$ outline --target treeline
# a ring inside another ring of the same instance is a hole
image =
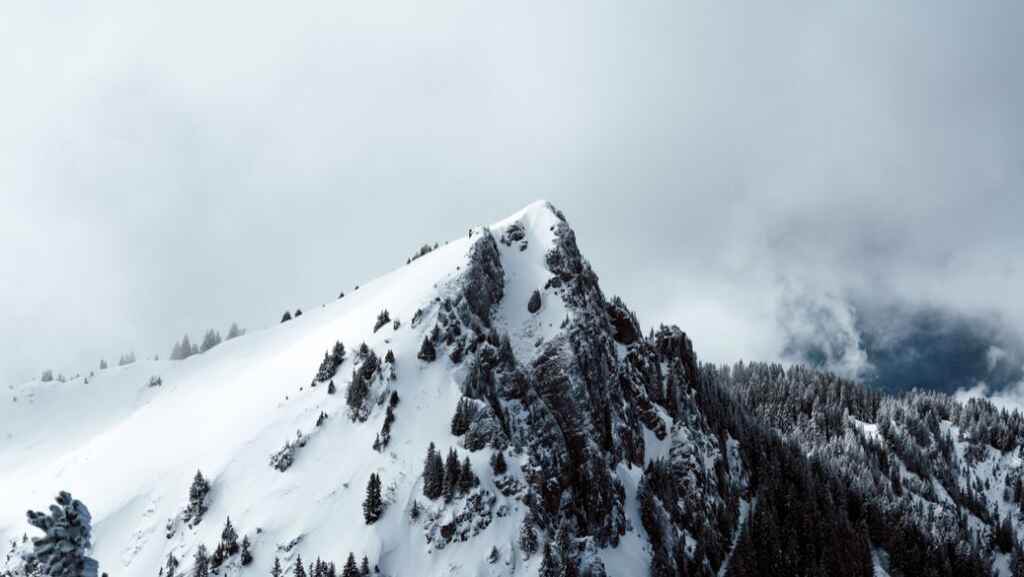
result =
[[[811,574],[819,568],[829,575],[861,574],[871,544],[889,551],[892,571],[905,576],[989,575],[988,560],[996,549],[997,506],[985,501],[983,485],[962,482],[970,465],[958,458],[955,443],[960,440],[973,446],[1017,447],[1022,437],[1020,414],[1001,411],[986,401],[976,400],[962,405],[942,394],[914,392],[894,397],[825,372],[797,366],[786,369],[775,363],[738,363],[730,367],[701,366],[700,393],[704,413],[716,427],[739,439],[744,454],[754,466],[758,498],[748,534],[764,536],[763,528],[785,527],[782,537],[742,541],[729,575],[748,575],[744,567],[767,567],[749,550],[801,551],[795,558],[817,560],[822,565],[802,568],[812,573],[802,573],[791,567],[781,574]],[[843,534],[846,551],[833,551],[830,556],[805,546],[806,521],[831,510],[838,513],[825,529]],[[973,515],[989,528],[980,530],[967,521]],[[825,505],[816,513],[809,509],[816,500]],[[952,426],[959,428],[959,439],[952,438]],[[774,511],[764,512],[765,497]],[[803,482],[809,472],[814,483]],[[846,568],[828,568],[838,563]]]
[[[179,342],[174,343],[170,355],[170,360],[183,360],[193,355],[203,353],[217,346],[224,340],[229,340],[241,336],[245,334],[245,330],[238,327],[237,323],[232,323],[227,332],[227,337],[222,339],[220,332],[210,328],[204,335],[203,339],[199,345],[194,344],[187,333],[183,337]]]

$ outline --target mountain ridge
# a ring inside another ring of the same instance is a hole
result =
[[[11,553],[0,559],[0,575],[25,571],[22,508],[45,504],[59,489],[69,489],[93,510],[94,555],[111,575],[163,575],[170,555],[182,562],[174,575],[194,572],[197,547],[218,543],[226,518],[252,543],[252,565],[231,554],[217,570],[218,575],[265,575],[278,559],[289,572],[302,560],[327,559],[341,566],[349,553],[367,557],[384,575],[657,575],[871,575],[885,566],[911,576],[913,567],[940,575],[944,562],[959,575],[1009,574],[1009,551],[996,552],[987,544],[1003,521],[984,512],[995,493],[980,501],[953,479],[977,444],[998,443],[1003,470],[987,473],[986,481],[1010,483],[1006,467],[1020,468],[1020,444],[994,440],[1024,435],[1019,421],[974,407],[1005,435],[962,440],[951,453],[940,431],[976,430],[943,403],[894,403],[882,414],[844,405],[851,398],[873,398],[823,373],[766,368],[729,370],[700,364],[687,333],[671,325],[644,332],[621,298],[606,298],[563,213],[541,200],[492,225],[470,228],[466,236],[429,250],[334,302],[266,330],[254,331],[181,361],[144,361],[99,372],[91,380],[22,384],[0,407],[0,486],[12,507],[0,507],[0,538],[12,541]],[[926,562],[906,557],[886,524],[905,522],[908,551],[921,552],[931,540],[963,544]],[[377,476],[381,510],[364,522],[364,485]],[[196,503],[188,493],[198,468],[210,482]],[[941,533],[930,533],[929,515],[952,510]],[[946,455],[929,471],[916,463],[926,455]],[[795,422],[772,420],[772,406]],[[856,480],[864,470],[872,473],[871,484]],[[500,453],[507,470],[492,464]]]

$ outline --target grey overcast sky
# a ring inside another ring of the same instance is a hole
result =
[[[402,263],[421,242],[459,237],[468,226],[496,221],[538,197],[564,210],[607,292],[621,295],[646,325],[673,321],[691,333],[701,358],[722,362],[740,359],[805,360],[891,386],[1012,387],[1021,377],[1024,312],[1024,106],[1024,2],[792,2],[781,6],[758,2],[366,2],[130,1],[99,2],[7,2],[0,16],[0,381],[17,383],[47,368],[74,374],[125,352],[166,356],[174,339],[235,321],[251,329],[275,323],[284,308],[312,308]]]

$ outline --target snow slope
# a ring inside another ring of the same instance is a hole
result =
[[[419,485],[426,445],[433,440],[443,452],[460,444],[448,429],[459,395],[460,370],[442,355],[429,365],[415,356],[432,322],[428,318],[412,327],[414,313],[446,295],[466,266],[474,235],[455,240],[327,305],[279,326],[252,332],[182,361],[144,361],[98,372],[87,381],[33,382],[9,388],[0,405],[0,538],[5,542],[31,532],[24,517],[25,508],[44,509],[59,490],[68,490],[91,508],[94,521],[94,554],[102,570],[116,576],[153,575],[172,551],[187,569],[197,543],[216,544],[226,516],[253,542],[254,564],[240,571],[242,575],[266,575],[276,555],[287,565],[300,553],[307,562],[318,555],[341,564],[349,552],[368,556],[390,575],[495,575],[534,572],[540,556],[520,560],[512,546],[524,511],[521,503],[495,492],[507,515],[495,518],[479,539],[435,549],[425,542],[422,526],[410,523],[405,512],[414,497],[422,500]],[[543,256],[551,247],[556,216],[546,203],[537,202],[489,229],[497,238],[518,222],[526,237],[511,244],[498,243],[505,275],[505,295],[494,318],[502,331],[510,334],[518,358],[530,359],[539,343],[551,337],[569,312],[558,297],[546,291],[540,313],[527,313],[527,298],[549,278]],[[370,449],[385,414],[375,409],[366,422],[354,422],[345,415],[345,388],[351,378],[355,349],[364,342],[381,357],[390,349],[396,357],[397,381],[376,384],[371,396],[391,387],[400,393],[390,446],[382,454]],[[186,506],[189,486],[197,468],[212,482],[208,513],[194,530],[172,522],[173,535],[168,539],[168,523]],[[339,394],[328,396],[325,386],[309,386],[326,350],[337,340],[344,342],[349,354],[335,377]],[[370,472],[380,473],[390,505],[381,521],[369,527],[363,523],[361,506]],[[299,431],[312,435],[290,469],[282,473],[268,465],[268,457]],[[484,487],[493,487],[487,452],[458,451],[460,456],[469,455]],[[374,320],[383,308],[402,323],[395,331],[390,323],[374,333]],[[498,547],[502,560],[492,565],[486,561],[492,543]],[[322,427],[313,424],[322,410],[330,416]],[[146,386],[152,375],[161,376],[162,387]]]

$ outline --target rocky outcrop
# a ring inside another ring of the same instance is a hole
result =
[[[556,336],[545,341],[529,365],[516,361],[506,338],[488,332],[466,358],[467,368],[462,385],[464,395],[475,402],[460,409],[472,414],[463,444],[471,451],[507,443],[527,453],[529,465],[523,470],[532,518],[542,529],[571,526],[574,537],[597,547],[614,546],[629,527],[624,487],[618,476],[618,465],[643,467],[648,461],[645,430],[658,440],[668,440],[679,415],[698,413],[688,391],[696,379],[696,361],[689,338],[677,328],[662,327],[650,338],[645,338],[634,315],[619,298],[606,301],[592,268],[579,252],[574,233],[560,213],[551,230],[555,242],[544,258],[551,276],[544,287],[547,293],[562,300],[571,313]],[[483,237],[475,243],[473,280],[465,282],[464,301],[476,303],[472,309],[478,315],[499,300],[500,259],[492,260],[492,238]],[[719,497],[719,485],[705,482],[709,477],[716,481],[713,470],[696,475],[691,454],[681,450],[663,457],[679,470],[687,470],[687,487],[699,490],[700,510],[735,511],[736,503]],[[694,434],[702,447],[700,468],[724,460],[714,436],[700,430]],[[514,224],[501,238],[506,245],[525,240],[526,234]],[[678,529],[674,534],[686,535],[692,523],[666,513]],[[458,338],[448,315],[444,329],[450,340]],[[719,520],[716,516],[692,514],[686,519]],[[708,493],[716,497],[705,502]]]

